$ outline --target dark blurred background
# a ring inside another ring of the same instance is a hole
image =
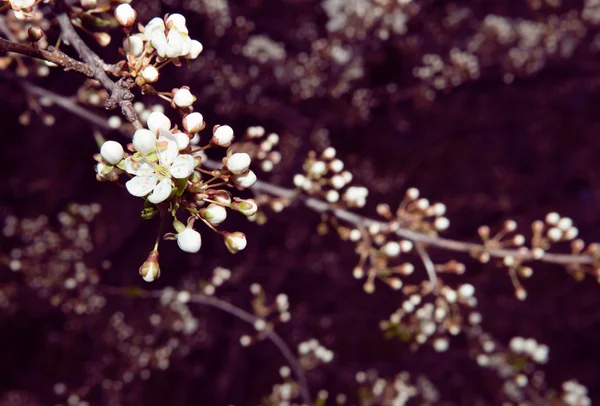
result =
[[[376,203],[386,202],[395,207],[408,187],[418,187],[425,198],[446,203],[451,226],[444,236],[475,242],[477,226],[486,224],[497,230],[505,219],[515,219],[523,233],[529,233],[531,222],[553,211],[572,218],[586,242],[600,241],[600,144],[597,108],[600,80],[599,33],[591,1],[538,2],[534,1],[413,1],[409,9],[395,1],[239,0],[133,1],[142,24],[165,13],[180,12],[187,17],[191,37],[204,43],[204,53],[187,68],[170,67],[161,72],[160,91],[188,84],[208,125],[229,123],[239,134],[252,124],[280,134],[283,160],[272,174],[260,173],[260,179],[290,188],[309,150],[331,145],[355,176],[355,182],[369,187],[369,204],[360,212],[374,216]],[[384,377],[404,370],[429,377],[449,404],[499,404],[501,382],[494,373],[480,368],[469,356],[464,336],[452,337],[449,350],[441,355],[427,346],[415,352],[398,340],[385,340],[377,325],[402,303],[403,296],[379,285],[375,295],[366,295],[351,273],[357,259],[352,246],[333,235],[318,236],[319,215],[296,205],[259,226],[233,215],[224,228],[246,232],[249,248],[234,257],[228,254],[217,237],[204,230],[202,251],[196,255],[184,254],[167,242],[161,249],[162,278],[150,285],[142,281],[137,271],[152,245],[157,222],[140,219],[141,202],[117,187],[95,181],[92,155],[97,151],[91,124],[56,106],[43,109],[57,120],[50,128],[33,115],[30,126],[20,126],[19,117],[30,105],[19,78],[1,73],[0,216],[34,217],[43,214],[52,220],[70,202],[102,204],[102,211],[92,225],[93,250],[84,263],[100,270],[107,259],[113,266],[99,273],[101,284],[156,289],[209,278],[215,265],[229,267],[235,276],[216,295],[249,310],[249,284],[260,282],[272,300],[279,292],[290,295],[292,322],[276,328],[292,347],[313,336],[336,353],[334,362],[308,374],[311,389],[355,396],[355,372],[374,368]],[[34,404],[55,404],[55,382],[77,389],[93,374],[121,376],[124,366],[106,367],[107,354],[120,357],[103,338],[109,316],[120,309],[133,324],[156,311],[156,302],[108,296],[104,310],[85,317],[55,309],[22,282],[20,274],[1,269],[0,284],[14,289],[10,305],[0,315],[0,399],[28,399]],[[550,346],[550,361],[543,369],[552,388],[573,377],[590,388],[590,398],[599,400],[600,288],[591,277],[578,283],[559,266],[539,264],[525,285],[530,295],[524,303],[515,299],[507,272],[490,264],[482,265],[455,254],[430,249],[433,260],[467,259],[467,274],[447,281],[474,284],[485,329],[505,344],[514,336],[532,337]],[[285,361],[271,344],[264,342],[242,349],[238,338],[252,327],[217,310],[191,305],[201,327],[188,355],[172,358],[169,368],[124,387],[119,403],[133,405],[256,405],[278,379],[278,369]],[[30,75],[26,80],[65,96],[75,95],[84,78],[54,70],[47,78]],[[444,84],[417,77],[426,55],[439,55],[449,68]],[[449,62],[453,48],[476,58],[476,72]],[[121,32],[112,30],[113,44],[104,49],[96,48],[107,61],[117,62]],[[97,385],[87,396],[91,404],[111,404]],[[18,242],[2,237],[0,251],[9,252]],[[384,17],[369,21],[369,12],[381,8]],[[117,133],[105,133],[106,138],[126,141]],[[425,270],[418,266],[415,277],[422,278]],[[364,3],[368,11],[355,12]]]

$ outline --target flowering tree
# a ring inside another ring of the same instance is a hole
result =
[[[440,5],[429,1],[333,0],[282,3],[209,0],[198,2],[122,1],[4,0],[0,23],[0,47],[8,131],[2,160],[8,163],[0,264],[0,302],[3,345],[10,350],[0,372],[8,377],[1,404],[263,404],[267,405],[538,404],[590,405],[597,378],[594,358],[575,354],[578,347],[590,352],[596,336],[600,245],[583,241],[597,239],[595,122],[581,111],[586,97],[593,97],[600,4],[550,1],[509,2],[481,6],[471,1]],[[560,211],[583,223],[581,230]],[[432,202],[422,194],[435,196],[446,203]]]

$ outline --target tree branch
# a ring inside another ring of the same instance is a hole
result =
[[[95,78],[111,93],[111,97],[107,100],[105,108],[112,109],[120,106],[122,114],[137,129],[143,128],[133,107],[132,103],[134,96],[130,90],[134,85],[133,81],[129,78],[122,78],[115,83],[105,72],[105,64],[85,43],[77,33],[71,22],[70,17],[65,13],[57,14],[57,19],[63,35],[63,39],[73,47],[84,61],[93,68]]]
[[[51,46],[46,50],[37,48],[35,45],[26,45],[12,42],[3,38],[0,38],[0,52],[11,52],[34,58],[51,62],[64,68],[65,71],[73,70],[89,77],[94,77],[94,70],[87,65],[70,57],[62,52]]]
[[[574,255],[570,254],[563,254],[545,253],[542,258],[535,258],[532,252],[524,252],[514,249],[487,247],[483,244],[466,242],[442,238],[438,236],[426,234],[403,228],[399,228],[392,231],[396,236],[429,246],[456,252],[475,253],[487,252],[491,257],[502,258],[509,256],[526,261],[537,261],[562,265],[592,265],[595,261],[591,255],[587,254]],[[326,202],[318,199],[300,194],[297,190],[284,188],[276,185],[261,181],[257,181],[251,190],[287,199],[300,201],[307,207],[319,213],[329,213],[351,225],[368,227],[376,223],[383,231],[389,227],[387,223],[366,217],[341,208],[337,208]],[[60,106],[106,130],[113,130],[109,127],[106,119],[78,106],[75,101],[29,84],[27,88],[32,89],[37,94],[43,94],[51,98]],[[217,169],[222,167],[222,163],[218,161],[208,160],[203,162],[204,166],[210,169]],[[124,127],[117,129],[128,138],[132,136]]]

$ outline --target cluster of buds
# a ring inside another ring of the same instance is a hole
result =
[[[449,221],[444,215],[447,208],[441,203],[430,204],[427,199],[419,198],[419,191],[412,187],[406,193],[394,215],[387,204],[378,204],[377,209],[378,214],[386,219],[386,223],[374,222],[365,228],[349,228],[342,226],[337,226],[337,231],[343,240],[349,240],[356,243],[356,253],[360,256],[358,264],[354,267],[353,276],[358,279],[367,278],[362,288],[368,293],[373,293],[375,289],[375,280],[380,279],[392,288],[398,290],[404,286],[402,278],[413,273],[415,267],[412,263],[400,260],[402,254],[410,253],[413,249],[413,242],[406,239],[398,239],[395,233],[399,228],[405,228],[420,232],[434,235],[449,227]],[[464,265],[455,261],[440,265],[435,265],[434,272],[445,272],[459,274],[464,273]]]
[[[215,126],[210,142],[203,147],[195,147],[190,142],[205,126],[202,115],[196,112],[183,116],[183,131],[176,126],[172,127],[170,119],[159,111],[153,111],[147,118],[147,128],[136,130],[131,144],[127,146],[128,152],[116,141],[107,141],[102,144],[100,154],[95,155],[98,180],[117,182],[124,173],[131,178],[125,184],[127,191],[134,196],[143,198],[145,202],[142,217],[148,219],[159,213],[172,215],[175,233],[167,233],[164,238],[176,240],[181,250],[192,253],[199,252],[201,245],[201,235],[194,228],[195,221],[201,221],[222,237],[227,248],[233,254],[245,248],[247,243],[242,232],[221,232],[216,229],[227,218],[227,208],[250,217],[256,213],[257,205],[252,199],[242,199],[232,196],[230,192],[222,187],[242,189],[252,186],[256,180],[256,176],[249,168],[252,159],[245,153],[234,153],[230,148],[221,168],[211,171],[202,169],[203,151],[209,148],[228,147],[233,140],[233,130],[228,126]],[[156,247],[139,270],[146,281],[154,281],[160,274],[158,263],[158,251]],[[186,226],[177,219],[177,213],[180,209],[188,215]]]
[[[300,387],[291,377],[291,369],[287,366],[282,366],[279,370],[279,375],[285,382],[273,385],[271,392],[267,397],[269,404],[278,405],[286,405],[295,404],[297,403],[289,403],[300,396]]]
[[[395,213],[393,213],[387,204],[379,204],[377,207],[377,213],[390,222],[390,228],[407,228],[419,232],[436,235],[440,232],[446,230],[450,225],[448,218],[444,217],[446,211],[446,207],[442,202],[432,203],[427,199],[420,197],[420,193],[418,189],[414,188],[409,188],[406,192],[404,199],[401,201]]]
[[[531,259],[542,259],[545,255],[557,242],[570,242],[572,254],[578,255],[585,251],[596,258],[600,252],[597,246],[592,244],[586,248],[584,242],[577,238],[579,229],[575,228],[571,219],[567,217],[562,217],[557,213],[553,212],[547,214],[544,220],[537,220],[532,223],[532,234],[529,244],[525,236],[516,232],[518,224],[512,220],[506,220],[500,230],[493,237],[488,226],[479,226],[478,233],[483,242],[483,249],[472,253],[473,257],[483,263],[487,263],[491,258],[489,250],[494,249],[508,248],[515,249],[521,256],[508,255],[503,257],[501,265],[507,268],[513,285],[516,297],[520,300],[526,300],[527,292],[520,279],[533,276],[533,269],[523,263]],[[589,273],[598,278],[597,264],[585,266],[578,264],[567,264],[566,269],[574,275],[577,279],[581,279],[585,273]]]
[[[264,172],[271,172],[281,161],[282,157],[280,152],[274,149],[278,146],[280,138],[278,134],[273,132],[267,134],[263,126],[252,126],[247,128],[245,134],[236,143],[236,151],[248,153],[259,168]]]
[[[322,364],[327,364],[333,361],[334,356],[334,352],[321,345],[318,340],[313,338],[302,342],[298,344],[298,353],[300,357],[299,361],[304,368],[308,370],[313,369]]]
[[[489,369],[496,372],[498,376],[503,382],[501,394],[512,403],[525,404],[555,404],[556,392],[548,387],[544,374],[538,367],[539,364],[545,364],[548,360],[548,347],[530,338],[515,337],[511,339],[508,348],[504,347],[500,342],[477,326],[467,330],[467,335],[471,349],[470,353],[480,367]]]
[[[388,319],[380,323],[380,327],[385,333],[386,337],[397,337],[403,341],[410,342],[415,348],[429,342],[437,352],[445,352],[449,346],[449,336],[456,336],[461,332],[464,321],[463,313],[476,307],[475,288],[470,284],[464,284],[455,289],[437,283],[434,301],[426,301],[425,296],[428,292],[427,288],[417,291],[415,286],[408,286],[404,289],[404,293],[409,295],[402,304]],[[482,321],[479,313],[471,312],[468,318],[469,324],[478,324]]]
[[[512,338],[509,343],[510,350],[517,356],[525,356],[539,364],[544,364],[548,361],[549,349],[547,345],[538,343],[534,338],[525,338],[516,336]]]
[[[168,15],[164,18],[155,17],[144,27],[140,27],[140,34],[129,35],[136,18],[136,14],[129,4],[121,4],[115,10],[115,16],[117,20],[125,29],[127,36],[123,42],[122,51],[126,59],[127,74],[135,79],[138,86],[148,85],[158,81],[160,69],[170,63],[180,67],[182,61],[196,59],[203,50],[203,46],[199,41],[190,39],[185,17],[180,14],[174,14]],[[182,108],[189,108],[194,100],[194,96],[190,93],[189,88],[185,87],[171,91],[170,97],[159,93],[161,97],[166,98],[175,106]]]
[[[490,259],[489,249],[506,248],[515,248],[517,251],[525,254],[529,252],[525,246],[526,238],[521,234],[515,233],[518,224],[512,220],[506,220],[501,229],[492,237],[488,226],[479,226],[478,233],[483,242],[483,250],[470,253],[473,257],[482,263],[487,263]],[[522,278],[530,278],[533,274],[533,270],[530,266],[523,265],[523,259],[513,256],[505,256],[502,261],[502,265],[507,268],[514,288],[515,296],[520,300],[525,300],[527,296],[527,292],[520,280]],[[543,251],[533,251],[534,255],[543,256]]]
[[[356,382],[360,385],[360,391],[364,404],[375,405],[373,404],[390,405],[403,405],[420,398],[419,404],[432,404],[437,403],[440,399],[440,394],[433,384],[423,376],[419,376],[414,380],[408,372],[402,372],[390,379],[380,378],[375,370],[368,371],[360,371],[356,373],[355,378]]]
[[[100,279],[98,270],[88,267],[84,262],[85,255],[94,249],[90,224],[101,211],[101,206],[97,204],[88,205],[70,204],[65,210],[59,212],[55,227],[47,216],[20,219],[14,216],[7,216],[2,227],[3,236],[12,240],[12,249],[6,254],[0,253],[0,265],[6,265],[11,271],[21,274],[24,282],[42,299],[47,300],[50,305],[66,313],[73,313],[79,315],[96,313],[102,310],[107,300],[97,289]]]
[[[575,380],[569,380],[562,384],[563,393],[561,397],[565,404],[569,406],[590,406],[592,403],[590,398],[588,395],[588,391],[586,387]]]
[[[293,181],[295,186],[312,196],[317,196],[324,199],[331,204],[341,204],[350,208],[360,208],[365,206],[368,193],[368,189],[364,187],[353,186],[349,186],[353,179],[353,175],[348,171],[344,169],[344,164],[340,159],[336,158],[336,150],[332,147],[328,147],[319,155],[314,151],[310,151],[303,167],[305,174],[296,174]]]
[[[266,337],[265,333],[271,330],[279,323],[288,323],[291,319],[291,314],[289,310],[289,303],[288,296],[282,293],[277,295],[274,302],[270,304],[267,303],[267,298],[264,290],[261,285],[257,283],[253,283],[250,287],[250,291],[253,297],[251,303],[254,313],[257,318],[254,324],[254,328],[257,332],[255,336],[243,335],[240,339],[240,343],[245,347]]]
[[[230,270],[226,268],[222,267],[216,267],[213,271],[212,275],[210,280],[200,282],[202,291],[204,295],[210,296],[214,295],[217,288],[221,286],[230,279],[232,274]]]
[[[408,240],[399,240],[393,237],[389,230],[385,230],[378,223],[374,223],[366,229],[349,229],[345,227],[338,227],[338,232],[342,239],[357,243],[355,251],[359,256],[359,261],[353,270],[353,275],[357,280],[366,277],[363,287],[364,291],[370,294],[375,292],[375,280],[379,279],[396,291],[403,287],[402,278],[414,273],[414,265],[409,262],[402,262],[400,258],[402,253],[410,253],[413,249],[413,243]]]

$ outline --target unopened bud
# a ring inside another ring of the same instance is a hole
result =
[[[105,47],[109,45],[111,41],[111,37],[110,34],[103,32],[95,32],[97,33],[93,33],[93,35],[97,42],[103,47]]]
[[[192,94],[187,86],[183,86],[182,88],[177,88],[173,89],[172,93],[173,107],[187,108],[193,104],[196,99],[196,97]]]
[[[197,112],[193,112],[185,116],[182,121],[183,125],[185,129],[188,133],[193,134],[201,131],[204,126],[203,115]]]
[[[215,145],[223,147],[228,147],[231,143],[233,139],[234,135],[233,129],[227,125],[217,127],[214,131],[213,136],[211,142]]]
[[[124,3],[119,5],[115,10],[115,17],[119,24],[123,26],[128,28],[132,26],[135,22],[137,14],[135,10],[128,4]]]
[[[228,249],[230,253],[234,254],[246,248],[247,242],[246,238],[244,234],[240,232],[236,232],[230,233],[225,232],[225,244]]]
[[[226,209],[219,205],[212,203],[206,209],[202,209],[200,212],[203,218],[213,225],[217,225],[221,223],[226,219],[227,215]]]
[[[34,42],[38,42],[43,36],[44,35],[44,31],[40,28],[36,26],[30,26],[28,30],[28,34],[30,41]]]
[[[139,269],[139,273],[146,282],[151,282],[160,277],[159,254],[157,250],[153,250],[149,255],[146,260]]]
[[[232,203],[231,194],[227,191],[222,189],[216,190],[212,189],[208,189],[206,192],[210,199],[215,201],[224,205],[228,205]]]
[[[97,7],[97,0],[80,0],[80,3],[83,9],[87,10],[92,9]]]
[[[232,209],[238,211],[246,216],[250,216],[254,215],[257,211],[258,207],[256,203],[253,199],[246,199],[248,200],[243,200],[236,202],[232,204]]]
[[[154,66],[150,65],[146,67],[140,72],[140,76],[144,79],[145,83],[154,83],[158,80],[159,76],[159,72]]]

